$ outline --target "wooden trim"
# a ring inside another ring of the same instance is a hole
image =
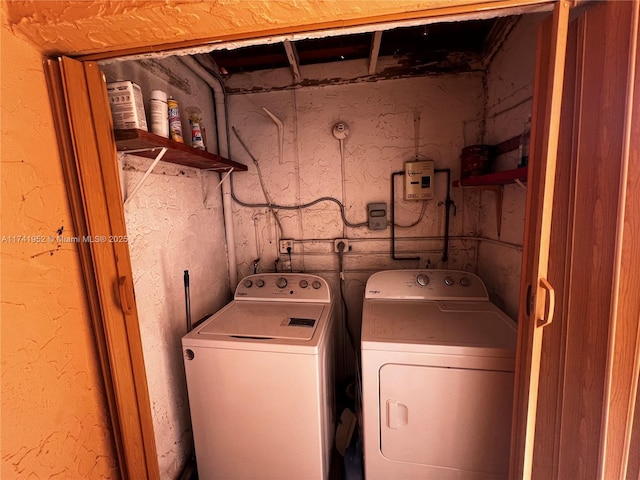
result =
[[[489,0],[459,5],[454,2],[449,6],[402,12],[329,21],[303,25],[298,25],[267,29],[259,31],[244,31],[232,34],[222,35],[186,40],[178,42],[156,43],[151,43],[132,48],[81,55],[75,58],[82,61],[97,61],[142,54],[176,51],[199,47],[210,44],[241,41],[310,32],[316,32],[342,29],[367,25],[382,25],[389,23],[441,17],[447,17],[477,13],[483,13],[521,7],[531,7],[548,5],[553,3],[557,0]]]
[[[151,413],[140,341],[137,314],[134,307],[129,315],[123,312],[118,287],[121,278],[132,278],[127,244],[119,241],[109,242],[110,237],[120,238],[126,235],[117,168],[117,158],[111,132],[112,126],[103,78],[95,64],[86,64],[64,57],[57,61],[48,60],[48,69],[56,118],[60,120],[58,127],[63,162],[66,166],[65,175],[74,222],[80,236],[104,236],[108,241],[80,243],[80,251],[91,310],[113,424],[122,477],[126,479],[159,479],[159,473]]]
[[[606,399],[603,408],[603,425],[600,458],[601,478],[626,479],[631,459],[634,415],[640,415],[637,409],[638,384],[640,373],[640,303],[636,289],[640,283],[640,253],[637,247],[637,233],[640,228],[640,154],[640,102],[640,79],[638,38],[640,15],[640,5],[636,2],[622,2],[612,7],[621,19],[629,19],[629,54],[626,96],[626,105],[621,173],[616,255],[610,328]]]

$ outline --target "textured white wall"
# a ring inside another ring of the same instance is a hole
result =
[[[194,323],[206,314],[213,313],[230,300],[228,267],[220,190],[216,188],[220,178],[219,174],[160,162],[138,192],[125,207],[125,214],[143,348],[161,478],[169,480],[177,478],[192,450],[192,436],[180,338],[186,333],[184,270],[189,270],[192,319]],[[183,128],[186,138],[189,134],[187,117],[184,112],[187,106],[197,106],[202,110],[207,131],[210,150],[215,151],[215,127],[212,98],[209,87],[191,74],[185,66],[174,58],[157,61],[153,74],[133,61],[103,66],[108,79],[133,80],[141,86],[149,120],[148,99],[152,89],[161,89],[174,96],[183,108]],[[122,177],[125,194],[129,195],[153,160],[121,154]]]
[[[191,309],[193,323],[209,313],[214,313],[230,299],[228,285],[228,266],[225,248],[222,209],[217,184],[219,179],[217,174],[161,163],[125,209],[135,289],[144,353],[161,477],[166,480],[176,478],[192,448],[191,428],[180,338],[186,333],[185,292],[183,278],[183,270],[189,270]],[[124,163],[126,183],[129,190],[139,181],[151,161],[128,155]]]
[[[436,168],[452,168],[452,181],[459,177],[459,154],[465,143],[465,124],[479,124],[483,106],[482,74],[471,73],[352,83],[230,95],[230,122],[259,163],[265,185],[273,204],[296,205],[329,196],[344,202],[347,220],[355,225],[367,221],[367,203],[387,202],[390,220],[391,173],[404,170],[404,161],[429,158],[435,160]],[[428,261],[433,268],[457,268],[475,271],[477,242],[455,238],[465,235],[465,206],[460,189],[451,189],[451,195],[457,206],[456,217],[451,210],[450,233],[453,237],[447,263],[441,262],[445,217],[446,175],[437,174],[435,199],[427,202],[424,218],[413,229],[396,229],[397,256],[420,256],[418,261],[391,260],[390,228],[379,231],[344,226],[336,203],[324,202],[303,210],[278,210],[283,232],[267,208],[246,208],[234,203],[239,271],[241,276],[252,272],[254,259],[260,258],[260,271],[274,271],[276,259],[282,269],[289,269],[288,256],[278,254],[278,239],[293,239],[292,268],[321,274],[337,286],[338,256],[333,252],[334,238],[349,238],[351,249],[345,256],[346,286],[352,331],[359,337],[362,295],[367,278],[373,272],[384,269],[425,267]],[[235,195],[247,204],[265,203],[256,167],[236,137],[232,135],[232,159],[248,164],[250,171],[233,174]],[[423,203],[403,201],[403,177],[396,177],[396,222],[401,225],[410,224],[419,218]],[[263,74],[246,74],[230,78],[229,88],[260,87]],[[344,154],[342,159],[339,141],[332,135],[332,128],[339,121],[347,122],[351,133],[344,142]],[[277,126],[263,110],[264,106],[284,123],[284,150],[280,164]],[[290,71],[283,69],[265,74],[271,84],[291,83]],[[334,67],[333,77],[342,77],[343,70]],[[347,62],[345,71],[351,71],[355,66]]]
[[[486,77],[486,130],[485,143],[496,144],[521,133],[527,118],[531,113],[535,63],[536,29],[541,17],[537,15],[530,15],[520,19],[488,67]],[[518,308],[522,250],[509,245],[490,242],[480,242],[478,250],[478,273],[487,285],[491,299],[513,318],[517,318]],[[504,186],[501,233],[498,237],[494,192],[475,193],[479,198],[479,233],[484,237],[521,246],[523,242],[526,196],[526,189],[514,184]],[[519,162],[517,149],[497,159],[496,170],[515,169]]]

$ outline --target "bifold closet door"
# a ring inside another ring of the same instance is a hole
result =
[[[128,244],[120,242],[100,241],[96,242],[82,241],[78,245],[89,306],[95,333],[122,477],[130,479],[158,479],[159,473],[152,419],[134,294]],[[62,57],[47,60],[45,66],[69,199],[76,235],[81,238],[118,238],[126,235],[115,144],[112,131],[112,123],[104,79],[96,63],[78,61]]]
[[[566,46],[570,1],[558,1],[554,7],[553,14],[540,26],[538,34],[533,99],[531,142],[527,196],[519,319],[517,363],[514,411],[511,448],[510,479],[531,479],[534,444],[543,331],[554,319],[555,291],[548,279],[548,266],[559,131],[564,75]]]
[[[527,453],[531,468],[526,471],[512,470],[512,478],[530,478],[544,480],[639,479],[638,377],[640,366],[640,252],[634,242],[640,230],[639,186],[640,180],[640,85],[638,73],[638,2],[592,2],[578,5],[569,25],[552,210],[550,214],[549,250],[547,280],[555,292],[555,319],[543,331],[539,367],[538,396],[529,400],[537,402],[536,415],[526,428],[527,440],[534,450]],[[526,291],[523,287],[523,306],[519,320],[538,333],[537,316],[532,318],[527,314]],[[534,201],[542,179],[540,165],[534,163],[529,187]],[[526,250],[523,268],[531,269],[534,251]],[[540,214],[537,205],[528,205],[529,214]]]

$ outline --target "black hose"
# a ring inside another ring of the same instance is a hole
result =
[[[247,203],[237,198],[234,191],[233,174],[230,177],[231,196],[234,201],[241,206],[248,208],[272,208],[276,210],[299,210],[307,208],[326,201],[335,203],[339,206],[342,220],[345,225],[352,228],[360,228],[368,226],[368,222],[364,222],[355,224],[348,221],[346,217],[344,205],[337,199],[332,197],[322,197],[307,203],[299,205],[294,205],[288,206],[284,205],[261,203]]]
[[[339,264],[340,286],[341,299],[344,311],[344,323],[345,329],[349,338],[350,343],[355,353],[357,353],[357,348],[354,337],[351,331],[348,320],[348,309],[345,297],[344,290],[344,285],[345,281],[344,276],[344,262],[343,258],[344,252],[344,244],[340,243],[338,247],[339,249],[338,255],[339,257]]]

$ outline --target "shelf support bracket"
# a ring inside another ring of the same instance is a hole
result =
[[[222,172],[218,169],[207,169],[203,171],[216,172],[220,173],[221,179],[214,189],[215,190],[219,189],[223,183],[230,175],[234,170],[232,166],[228,171],[224,172],[225,173],[224,177]],[[203,196],[203,204],[205,208],[210,208],[206,206],[209,196],[209,192],[206,186],[206,182],[201,175],[200,177]]]
[[[284,125],[282,121],[266,108],[262,107],[264,111],[273,121],[276,125],[278,130],[279,146],[279,163],[281,166],[284,162]]]
[[[168,150],[166,147],[163,147],[158,154],[155,159],[139,181],[136,185],[132,191],[130,195],[128,195],[124,203],[126,205],[134,196],[142,186],[148,177]],[[131,150],[123,153],[131,154],[139,151],[147,151],[151,149],[142,149],[140,150]]]

